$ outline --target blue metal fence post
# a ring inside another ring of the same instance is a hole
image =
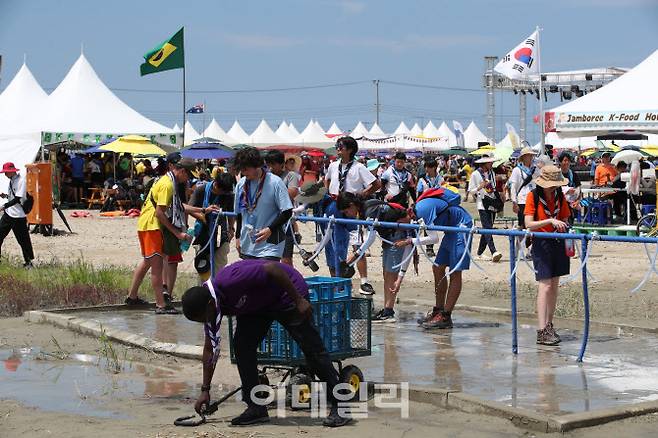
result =
[[[517,322],[517,300],[516,279],[516,275],[515,271],[516,267],[516,237],[512,236],[509,236],[510,246],[510,279],[511,301],[511,312],[512,334],[512,348],[513,354],[518,354],[518,345]]]
[[[583,237],[581,241],[582,277],[583,292],[584,312],[584,325],[582,342],[578,358],[578,362],[582,362],[588,342],[590,319],[589,299],[588,292],[588,279],[586,254],[588,250],[588,241],[586,237]]]
[[[217,233],[217,224],[212,222],[212,218],[214,218],[214,221],[217,222],[219,221],[219,214],[212,214],[211,216],[210,225],[209,229],[211,234],[210,237],[210,246],[209,250],[210,258],[210,279],[213,279],[215,274],[215,245]]]

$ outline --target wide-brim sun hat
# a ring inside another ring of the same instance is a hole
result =
[[[568,184],[568,180],[564,177],[561,170],[557,167],[553,165],[547,165],[542,167],[540,175],[535,181],[536,185],[543,188],[559,187],[564,186]]]
[[[296,196],[295,201],[300,204],[311,204],[316,203],[323,199],[327,191],[322,182],[318,183],[310,182],[303,185],[299,190],[299,194]]]
[[[518,156],[518,158],[520,158],[525,155],[530,155],[535,156],[536,154],[536,152],[530,148],[528,147],[524,147],[520,152]]]
[[[380,167],[381,163],[376,159],[369,159],[366,164],[366,166],[367,170],[372,172],[373,171],[377,170]]]
[[[286,153],[285,156],[285,162],[287,163],[288,160],[293,159],[295,162],[295,171],[299,171],[300,168],[302,163],[302,160],[300,156],[295,154],[290,153]]]
[[[4,163],[1,170],[0,169],[0,173],[9,173],[13,172],[15,173],[19,172],[19,169],[16,168],[13,162],[7,162],[5,163]]]
[[[496,158],[492,155],[494,154],[483,154],[479,159],[474,162],[476,164],[492,163],[496,161]]]

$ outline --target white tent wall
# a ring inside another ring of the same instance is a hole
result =
[[[439,132],[438,130],[431,120],[430,120],[423,129],[422,133],[423,137],[428,138],[435,138],[439,137]]]
[[[288,124],[287,124],[285,120],[281,122],[281,123],[275,132],[285,143],[294,141],[299,135],[298,132],[296,135],[292,133]]]
[[[561,137],[578,137],[607,134],[614,131],[632,130],[649,133],[658,133],[658,88],[655,81],[658,76],[658,50],[655,50],[649,57],[620,77],[597,90],[589,93],[584,96],[548,111],[546,117],[549,121],[546,123],[548,132],[556,130]]]
[[[361,121],[359,121],[355,127],[351,130],[350,135],[354,138],[358,138],[363,136],[367,136],[369,133],[367,129]]]
[[[415,136],[421,136],[423,133],[423,131],[418,124],[419,123],[415,123],[409,132],[410,135]]]
[[[406,124],[402,121],[401,121],[397,128],[394,132],[393,134],[396,135],[406,135],[410,133],[410,131]]]
[[[196,140],[201,137],[201,134],[199,134],[190,122],[188,119],[185,124],[185,134],[184,145],[187,146],[191,144]]]
[[[0,136],[0,164],[8,162],[12,162],[19,169],[22,175],[26,175],[25,165],[34,162],[37,157],[37,154],[41,146],[41,137],[40,133],[32,133],[30,134],[16,134],[4,136]],[[0,193],[7,193],[9,180],[3,174],[0,178]]]
[[[247,143],[249,140],[249,136],[243,129],[240,125],[236,119],[231,127],[227,133],[231,137],[240,143]]]
[[[294,142],[295,144],[312,147],[327,148],[333,145],[334,141],[326,136],[319,125],[312,120],[311,120],[299,136]]]
[[[38,83],[26,64],[23,64],[15,76],[5,89],[0,96],[0,131],[3,135],[28,133],[31,132],[40,132],[41,128],[39,121],[41,117],[41,112],[48,96]]]
[[[374,136],[384,136],[386,135],[379,125],[376,123],[375,122],[368,133],[369,135]]]
[[[446,140],[450,146],[451,147],[457,146],[457,142],[456,137],[453,131],[449,128],[445,122],[442,122],[438,129],[438,136]]]
[[[325,134],[332,135],[339,135],[343,134],[343,131],[337,126],[336,122],[333,122],[329,129],[330,130],[327,130]]]
[[[488,140],[486,136],[481,131],[473,121],[471,122],[464,132],[464,136],[465,148],[468,150],[474,150],[478,148],[478,142],[487,142]]]
[[[224,130],[214,118],[213,118],[206,129],[204,131],[203,136],[215,139],[226,145],[233,145],[238,143],[235,139],[231,138]]]
[[[300,133],[296,128],[292,122],[288,124],[288,128],[290,132],[292,140],[293,139],[295,139],[300,136]]]
[[[257,127],[249,137],[248,142],[249,145],[264,147],[283,143],[282,138],[277,135],[270,127],[265,120],[261,120],[261,121]]]

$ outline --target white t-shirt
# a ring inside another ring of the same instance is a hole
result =
[[[10,180],[8,192],[8,202],[12,200],[16,197],[20,197],[23,202],[26,196],[26,183],[25,178],[18,174]],[[20,203],[7,208],[5,211],[10,217],[15,218],[22,218],[27,217]]]
[[[367,189],[376,179],[374,175],[360,162],[354,161],[346,175],[345,182],[344,191],[351,193],[356,193]],[[345,166],[341,165],[341,161],[338,160],[331,163],[327,171],[327,178],[329,181],[329,194],[337,196],[340,191],[340,173],[345,170]]]
[[[412,177],[411,173],[406,170],[398,171],[393,167],[395,166],[390,166],[381,176],[382,181],[386,181],[387,182],[386,186],[387,194],[391,196],[396,196],[400,193],[402,185],[406,182],[410,188],[412,181]]]
[[[540,170],[535,167],[532,180],[522,188],[523,183],[526,178],[526,174],[522,171],[520,167],[516,166],[512,171],[509,181],[510,189],[510,199],[518,204],[525,205],[528,193],[535,189],[535,184],[534,180],[539,176]]]
[[[485,210],[482,200],[482,196],[487,196],[494,197],[495,183],[495,175],[493,171],[489,171],[487,178],[490,182],[488,186],[478,190],[479,185],[483,182],[482,173],[481,175],[480,169],[476,169],[476,170],[472,172],[470,180],[468,189],[469,193],[473,194],[476,199],[476,205],[478,210]]]

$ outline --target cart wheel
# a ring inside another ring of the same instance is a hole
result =
[[[351,387],[353,392],[353,396],[352,400],[357,400],[359,396],[359,390],[361,386],[364,382],[364,377],[362,372],[357,366],[353,365],[348,365],[343,367],[340,373],[340,382],[344,383],[348,383]]]
[[[270,383],[268,378],[265,372],[261,372],[259,371],[258,379],[260,385],[265,385],[270,386]],[[257,397],[261,399],[265,399],[269,396],[268,392],[264,391],[261,391],[256,393],[256,397]]]
[[[307,375],[302,373],[298,373],[291,376],[286,389],[286,404],[291,407],[292,410],[304,409],[303,407],[299,407],[300,404],[305,404],[310,402],[311,394],[311,389],[312,379]],[[294,401],[295,405],[292,405]]]

